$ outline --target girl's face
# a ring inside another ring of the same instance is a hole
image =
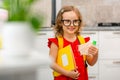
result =
[[[62,22],[64,34],[70,34],[70,35],[75,33],[78,29],[78,25],[79,26],[81,21],[78,19],[78,17],[74,11],[71,11],[63,13],[62,17],[63,16]]]

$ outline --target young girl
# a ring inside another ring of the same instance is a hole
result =
[[[65,6],[63,7],[62,7],[57,16],[55,26],[54,25],[55,31],[55,38],[49,38],[48,41],[48,45],[50,48],[50,56],[52,59],[53,63],[51,64],[51,68],[55,71],[61,74],[62,75],[56,76],[54,76],[54,80],[88,80],[88,76],[86,66],[83,59],[83,55],[81,55],[80,50],[79,52],[77,46],[81,44],[80,43],[77,37],[79,34],[80,36],[80,31],[82,27],[83,21],[82,22],[82,17],[78,9],[73,6]],[[64,41],[63,47],[68,46],[66,45],[71,45],[75,61],[76,67],[76,69],[74,70],[69,71],[64,69],[60,66],[58,65],[56,61],[58,57],[57,55],[59,48],[57,36],[61,36],[63,39],[63,43]],[[98,56],[98,49],[96,47],[92,46],[90,46],[88,50],[88,55],[86,55],[86,60],[87,64],[92,65],[94,65],[96,63]],[[89,38],[87,37],[83,39],[86,41],[84,42],[88,42],[89,40]]]

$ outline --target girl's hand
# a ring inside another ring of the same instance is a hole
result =
[[[95,64],[98,58],[98,50],[95,46],[91,45],[88,50],[87,61],[88,64],[92,66]]]
[[[74,79],[78,79],[78,78],[80,74],[77,69],[75,70],[69,71],[67,75],[69,77]]]
[[[93,55],[93,57],[97,55],[98,55],[98,50],[95,46],[91,45],[88,50],[88,55]]]

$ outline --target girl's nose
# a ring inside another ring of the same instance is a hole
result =
[[[71,25],[69,26],[74,26],[73,23],[73,21],[71,21]]]

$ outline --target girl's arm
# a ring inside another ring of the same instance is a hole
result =
[[[77,79],[79,75],[78,71],[68,71],[64,69],[57,64],[56,65],[56,61],[58,50],[58,48],[56,44],[54,43],[52,43],[50,47],[50,53],[49,54],[52,60],[51,68],[56,71],[66,76],[70,77],[74,79]]]
[[[92,66],[97,62],[98,56],[98,49],[94,46],[90,46],[88,50],[87,61],[88,64]]]
[[[63,74],[67,74],[67,71],[63,70],[60,66],[56,64],[56,60],[58,51],[58,48],[56,44],[54,43],[52,43],[50,49],[50,56],[52,60],[51,68],[56,71]]]

